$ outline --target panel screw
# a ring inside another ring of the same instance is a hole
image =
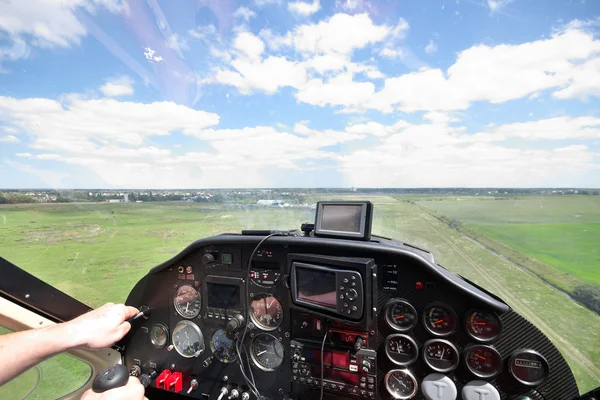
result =
[[[174,370],[175,368],[175,364],[171,364],[171,370]]]
[[[43,323],[43,321],[41,321],[40,320],[39,325],[42,325]]]
[[[26,294],[25,297],[26,298],[30,298],[30,294]]]
[[[376,273],[374,273],[372,274],[373,278],[376,278],[377,277]]]
[[[228,376],[226,375],[224,376],[223,377],[223,381],[226,382],[229,380]]]
[[[375,331],[373,330],[370,331],[371,336],[374,336],[375,335]]]
[[[279,394],[283,394],[284,392],[285,391],[281,388],[279,388],[278,391]]]
[[[250,293],[249,297],[253,298],[254,297],[254,293]]]
[[[285,337],[288,338],[290,337],[290,333],[289,332],[285,332]]]

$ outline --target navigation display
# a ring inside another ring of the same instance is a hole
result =
[[[328,204],[324,204],[322,211],[322,219],[320,229],[328,231],[348,232],[361,233],[362,204],[342,204],[338,205]]]
[[[240,289],[238,285],[232,285],[209,282],[207,282],[207,306],[210,307],[222,309],[233,309],[235,310],[240,309]]]
[[[297,267],[296,272],[297,299],[335,310],[337,309],[336,286],[336,273],[322,270]]]

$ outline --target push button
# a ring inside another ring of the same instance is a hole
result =
[[[349,289],[346,293],[347,298],[352,301],[356,299],[358,296],[358,294],[356,290],[354,289]]]
[[[457,396],[457,390],[453,381],[448,377],[442,374],[437,373],[433,373],[424,378],[421,387],[425,398],[429,400],[455,400]],[[491,400],[493,399],[466,399],[464,396],[464,389],[463,391],[463,400]]]
[[[473,380],[463,387],[462,394],[462,398],[465,400],[500,400],[500,395],[498,391],[494,386],[489,383],[485,381],[479,380]]]

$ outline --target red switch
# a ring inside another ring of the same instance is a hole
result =
[[[168,390],[173,390],[176,392],[181,392],[183,388],[183,381],[181,372],[173,372],[170,376],[165,383],[165,389]]]
[[[156,388],[165,388],[167,380],[169,379],[171,375],[171,371],[167,369],[163,370],[156,380]]]

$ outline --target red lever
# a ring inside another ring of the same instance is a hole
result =
[[[173,390],[176,392],[181,392],[183,388],[183,381],[181,372],[173,372],[169,377],[167,380],[164,385],[166,390]]]
[[[171,370],[166,369],[161,372],[161,374],[157,377],[156,382],[156,388],[167,388],[166,381],[170,378],[171,374]]]

